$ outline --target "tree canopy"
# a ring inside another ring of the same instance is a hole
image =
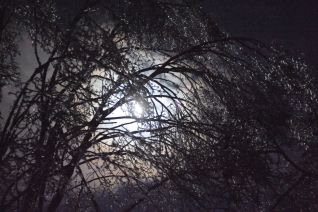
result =
[[[167,211],[226,211],[230,210],[261,211],[317,210],[317,114],[317,89],[315,76],[300,57],[282,49],[282,47],[268,45],[252,39],[231,36],[221,31],[211,17],[204,13],[197,1],[121,0],[83,0],[75,2],[22,0],[1,2],[1,21],[10,20],[10,24],[1,24],[0,65],[8,79],[16,74],[16,70],[31,72],[28,80],[19,82],[10,113],[5,115],[1,125],[0,144],[0,209],[24,211],[55,211],[59,210],[76,211],[91,209],[98,211],[147,211],[152,210]],[[15,60],[19,45],[12,35],[19,36],[19,31],[33,44],[29,54],[34,54],[35,70],[26,70],[16,65]]]

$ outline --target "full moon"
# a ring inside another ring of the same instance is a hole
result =
[[[133,112],[135,116],[140,117],[143,115],[144,110],[141,104],[139,103],[135,103],[134,105]]]

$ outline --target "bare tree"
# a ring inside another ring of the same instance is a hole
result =
[[[299,59],[294,59],[273,48],[248,39],[230,37],[218,30],[215,23],[196,6],[182,1],[80,1],[68,8],[51,1],[46,2],[26,1],[15,9],[33,44],[37,67],[27,81],[23,83],[1,132],[0,148],[1,164],[1,210],[15,209],[23,211],[56,211],[59,207],[77,210],[93,207],[97,212],[106,207],[101,198],[107,199],[107,209],[112,210],[122,210],[145,209],[150,200],[157,201],[163,196],[180,197],[177,201],[169,200],[172,205],[183,199],[190,200],[182,205],[205,210],[227,208],[264,209],[277,207],[294,193],[298,185],[309,179],[316,181],[315,165],[304,165],[314,158],[314,125],[306,123],[307,119],[314,119],[316,101],[315,90],[310,73]],[[127,199],[120,194],[121,189],[127,191]],[[65,8],[71,11],[67,16],[64,12]]]
[[[309,71],[301,59],[289,56],[281,49],[265,46],[258,42],[250,41],[241,42],[240,40],[223,48],[223,52],[217,51],[210,52],[222,61],[209,77],[208,84],[203,86],[193,94],[198,97],[192,100],[197,102],[195,109],[201,116],[201,122],[194,128],[199,130],[189,130],[179,141],[178,147],[175,151],[181,163],[175,168],[168,170],[175,178],[177,187],[186,193],[196,197],[196,202],[204,208],[215,209],[267,210],[300,210],[306,207],[305,205],[311,202],[310,212],[316,210],[315,197],[312,192],[316,191],[317,177],[316,164],[313,159],[317,125],[315,120],[317,100],[316,95],[316,87],[314,83],[314,74]],[[206,61],[202,69],[206,66],[213,67]],[[172,167],[167,164],[162,167]],[[207,61],[207,57],[202,60]]]

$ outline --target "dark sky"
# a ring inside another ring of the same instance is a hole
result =
[[[243,36],[258,39],[267,42],[278,42],[288,48],[305,54],[305,58],[307,62],[318,67],[318,0],[204,0],[204,7],[214,18],[222,29],[234,36]]]

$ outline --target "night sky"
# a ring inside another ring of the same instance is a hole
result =
[[[214,0],[204,0],[204,7],[218,23],[219,27],[234,36],[241,36],[253,38],[264,41],[268,43],[272,42],[276,42],[298,53],[304,53],[306,61],[315,67],[318,67],[318,0],[224,0],[220,1]]]

